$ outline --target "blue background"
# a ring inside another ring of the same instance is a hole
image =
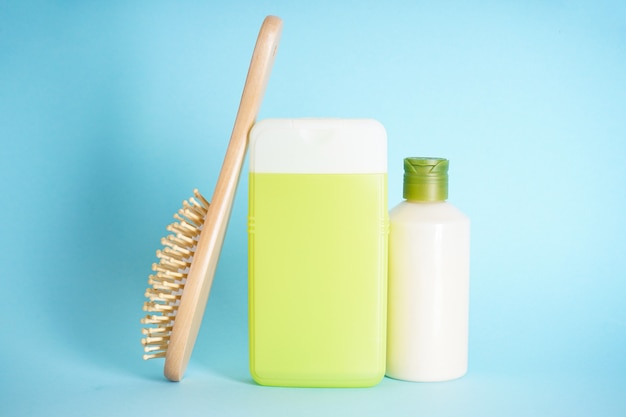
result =
[[[414,415],[425,416],[626,415],[626,9],[625,2],[595,1],[462,2],[382,1],[169,1],[0,1],[0,245],[2,301],[0,305],[0,416],[220,415]],[[419,385],[387,379],[373,389],[285,389],[254,386],[247,370],[247,179],[242,176],[225,245],[200,336],[184,381],[178,384],[164,381],[161,361],[142,362],[139,321],[150,264],[171,216],[196,186],[210,197],[221,165],[258,29],[267,13],[284,18],[283,38],[260,117],[375,117],[386,126],[389,138],[389,206],[400,202],[403,156],[442,156],[451,159],[451,202],[472,217],[472,281],[469,373],[459,381]]]

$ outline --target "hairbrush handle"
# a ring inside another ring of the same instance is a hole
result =
[[[269,78],[282,31],[282,20],[274,16],[267,16],[262,24],[253,53],[236,118],[224,160],[196,248],[182,296],[167,350],[164,373],[167,378],[173,381],[180,381],[184,374],[194,346],[207,302],[222,246],[248,144],[248,134],[257,116]]]

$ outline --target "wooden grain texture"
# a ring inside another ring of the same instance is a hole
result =
[[[198,243],[193,261],[190,268],[167,351],[164,372],[166,377],[173,381],[180,381],[183,377],[195,343],[209,295],[224,238],[248,144],[248,134],[256,119],[269,78],[282,31],[282,20],[274,16],[267,16],[260,30],[254,50],[231,137]]]

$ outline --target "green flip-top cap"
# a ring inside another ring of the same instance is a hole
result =
[[[448,172],[449,160],[442,158],[420,157],[410,157],[404,159],[404,178],[403,197],[410,201],[445,201],[448,196]]]

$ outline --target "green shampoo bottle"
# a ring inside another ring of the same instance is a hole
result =
[[[268,119],[255,125],[250,136],[249,209],[249,308],[250,370],[255,382],[264,385],[310,387],[362,387],[375,385],[383,378],[385,369],[387,241],[388,220],[387,197],[386,132],[381,124],[371,119]]]

